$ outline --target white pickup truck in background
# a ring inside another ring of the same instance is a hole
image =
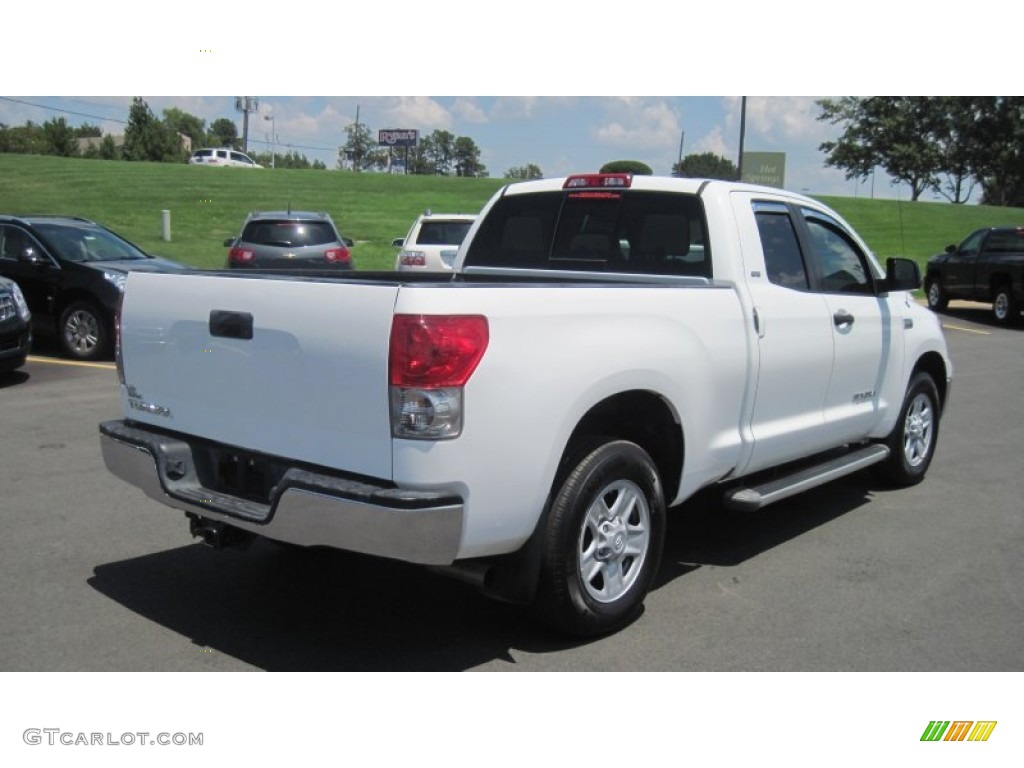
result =
[[[103,456],[111,472],[188,516],[192,533],[217,546],[257,535],[305,546],[323,545],[433,566],[473,580],[489,595],[531,603],[540,618],[559,630],[583,636],[611,632],[635,618],[657,573],[669,508],[712,485],[720,488],[725,506],[752,510],[873,464],[887,483],[906,486],[921,481],[932,459],[953,371],[938,321],[908,293],[921,282],[916,263],[891,258],[883,270],[855,232],[834,212],[813,199],[778,190],[718,181],[594,174],[508,185],[492,197],[460,247],[453,274],[351,273],[343,277],[221,273],[131,274],[123,297],[118,352],[124,419],[100,424]]]

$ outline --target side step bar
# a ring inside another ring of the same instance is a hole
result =
[[[740,511],[756,511],[770,504],[861,470],[888,458],[890,451],[886,445],[872,444],[842,456],[797,471],[790,475],[751,487],[734,489],[725,494],[724,503],[727,508]]]

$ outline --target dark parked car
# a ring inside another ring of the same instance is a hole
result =
[[[30,350],[32,341],[31,326],[31,314],[26,302],[17,284],[10,280],[0,277],[0,372],[10,371],[23,365]]]
[[[328,214],[304,211],[266,211],[250,213],[243,224],[240,235],[226,240],[223,244],[229,249],[227,267],[283,270],[302,269],[332,269],[349,270],[353,268],[351,253],[353,241],[342,237]]]
[[[1024,227],[1003,226],[980,229],[972,233],[961,243],[947,246],[945,253],[932,257],[927,265],[925,286],[928,303],[933,310],[940,311],[946,308],[949,300],[959,299],[992,303],[994,318],[1003,325],[1016,323],[1024,306]]]
[[[93,360],[109,356],[112,351],[114,316],[128,273],[135,270],[167,270],[184,269],[185,265],[150,255],[105,227],[82,218],[44,215],[20,216],[0,215],[0,275],[14,280],[21,288],[37,329],[55,330],[63,351],[70,357],[81,360]]]

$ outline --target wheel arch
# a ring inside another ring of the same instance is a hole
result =
[[[683,431],[678,415],[663,397],[656,393],[644,390],[631,390],[610,396],[591,407],[579,421],[566,442],[553,485],[555,489],[579,457],[580,452],[591,449],[596,442],[617,439],[627,440],[636,444],[646,451],[657,467],[666,500],[675,498],[681,481],[685,444]]]
[[[919,358],[910,374],[910,381],[920,372],[925,372],[931,376],[939,393],[940,407],[944,412],[948,393],[949,379],[945,361],[938,352],[927,352]]]

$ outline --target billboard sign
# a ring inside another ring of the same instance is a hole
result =
[[[785,170],[785,153],[779,152],[743,152],[743,168],[741,181],[749,183],[758,184],[778,188],[784,188]]]
[[[417,146],[418,140],[418,130],[414,129],[380,129],[378,135],[378,144],[382,146],[395,147],[413,147]]]

